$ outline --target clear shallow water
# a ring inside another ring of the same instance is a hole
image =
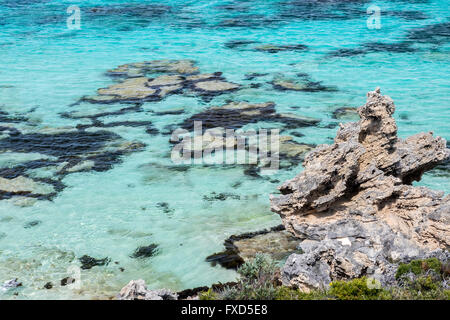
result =
[[[194,96],[172,95],[161,101],[143,103],[142,112],[103,117],[101,121],[150,121],[160,134],[148,134],[143,127],[118,126],[107,129],[130,141],[146,143],[144,150],[123,156],[110,170],[81,172],[64,176],[62,182],[66,187],[52,201],[40,200],[27,208],[14,205],[14,198],[0,200],[0,282],[17,277],[25,284],[16,297],[5,293],[1,298],[102,298],[113,296],[131,279],[144,278],[151,288],[169,287],[174,290],[232,280],[236,277],[235,272],[208,265],[204,257],[222,249],[223,240],[232,234],[257,230],[281,223],[280,219],[269,211],[269,194],[275,192],[278,182],[294,176],[301,166],[280,171],[270,181],[248,177],[240,167],[194,167],[186,171],[171,171],[169,135],[164,134],[166,126],[176,124],[212,105],[223,105],[227,100],[256,102],[275,101],[277,112],[289,112],[321,119],[320,125],[295,130],[305,135],[294,140],[312,144],[329,143],[337,128],[326,126],[340,121],[332,118],[333,111],[340,107],[363,105],[366,92],[378,86],[395,100],[397,110],[395,115],[401,138],[426,130],[450,140],[448,9],[450,1],[343,1],[316,2],[312,1],[169,1],[164,3],[155,1],[62,1],[5,0],[0,5],[0,105],[2,111],[28,119],[14,125],[29,130],[38,130],[86,123],[86,119],[75,120],[62,117],[62,112],[86,110],[96,113],[119,109],[125,105],[94,105],[85,103],[69,107],[81,98],[113,83],[106,71],[122,64],[157,59],[194,59],[202,73],[221,71],[227,80],[247,86],[241,90],[219,96],[208,102]],[[268,83],[277,74],[292,77],[299,73],[307,73],[312,79],[337,88],[336,92],[277,91]],[[82,286],[78,289],[59,286],[59,281],[70,274],[66,269],[85,254],[98,258],[109,257],[112,263],[81,271]],[[305,44],[309,50],[271,53],[252,50],[253,46],[230,49],[225,45],[233,40],[250,40],[265,44],[286,45]],[[449,171],[442,173],[428,172],[419,184],[450,193]],[[81,8],[81,30],[67,30],[67,7],[73,3]],[[366,9],[371,3],[381,7],[381,29],[368,29]],[[159,244],[160,253],[148,259],[134,259],[129,257],[138,246]],[[19,155],[6,152],[0,155],[1,168],[39,157],[35,154]],[[224,201],[204,201],[204,195],[225,192],[239,195],[240,199],[229,198]],[[152,111],[163,111],[183,106],[185,113],[176,115],[157,115]],[[342,49],[363,49],[364,54],[340,56],[332,53]],[[245,81],[247,73],[268,73],[265,77]],[[27,174],[43,176],[51,174],[40,168]],[[35,219],[41,222],[30,229],[23,226]],[[49,280],[56,285],[50,291],[42,288]],[[259,88],[248,87],[249,83],[261,83]],[[168,203],[166,213],[159,203]],[[423,27],[429,32],[413,32]],[[395,44],[386,46],[365,43]]]

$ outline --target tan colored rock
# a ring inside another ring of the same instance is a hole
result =
[[[213,78],[219,77],[221,76],[221,72],[217,72],[215,73],[211,73],[194,75],[186,77],[186,80],[191,81],[201,81]]]
[[[184,87],[181,85],[171,85],[167,86],[164,86],[160,87],[160,89],[159,93],[158,93],[161,98],[163,98],[169,94],[174,93],[177,91],[182,89]]]
[[[108,74],[114,76],[125,76],[130,78],[138,76],[143,76],[147,73],[166,73],[189,74],[194,74],[199,72],[199,68],[195,66],[195,62],[191,60],[154,60],[152,61],[147,61],[141,62],[122,65],[114,69],[108,71]]]
[[[175,75],[162,75],[158,77],[153,79],[152,79],[146,83],[148,87],[149,86],[171,86],[181,84],[184,80],[181,76]]]
[[[35,194],[43,194],[43,195],[52,193],[54,190],[53,186],[43,183],[35,181],[29,178],[22,176],[21,176],[11,179],[9,179],[0,177],[0,191],[12,193],[18,193],[27,192]]]
[[[303,163],[304,171],[292,179],[285,182],[280,188],[281,196],[271,197],[271,209],[280,215],[287,230],[303,241],[305,255],[298,255],[288,260],[284,270],[284,283],[304,287],[314,288],[321,283],[334,279],[358,277],[367,273],[392,276],[391,262],[423,257],[430,252],[440,252],[448,250],[450,246],[450,196],[444,197],[445,193],[411,185],[411,181],[420,180],[422,173],[450,157],[450,150],[446,148],[446,141],[429,133],[420,133],[404,140],[397,137],[397,127],[393,115],[395,107],[391,98],[384,96],[377,90],[368,93],[367,103],[358,109],[361,120],[356,123],[341,124],[333,145],[320,145],[307,155]],[[333,264],[339,260],[339,266]]]
[[[263,109],[269,107],[273,107],[274,103],[273,102],[269,102],[253,104],[243,101],[239,102],[231,102],[226,104],[222,106],[219,106],[211,107],[211,109],[219,109],[236,110],[240,110],[238,111],[249,109]]]
[[[205,81],[197,82],[194,84],[194,88],[202,91],[213,92],[218,92],[229,91],[234,90],[239,88],[239,85],[232,83],[220,80],[213,80],[209,81]]]
[[[131,280],[126,286],[122,288],[118,296],[118,300],[178,300],[177,294],[170,291],[166,289],[152,290],[148,290],[144,280],[140,279],[138,280]]]
[[[99,95],[112,96],[117,100],[128,100],[143,99],[151,96],[155,94],[157,90],[153,88],[147,86],[149,79],[145,77],[140,77],[138,78],[131,78],[117,84],[115,84],[106,88],[98,89],[97,91]]]

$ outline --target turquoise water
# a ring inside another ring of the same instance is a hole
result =
[[[90,123],[85,119],[70,119],[62,116],[64,112],[77,111],[101,113],[129,106],[122,104],[74,104],[81,98],[114,83],[104,72],[123,64],[158,59],[193,59],[203,73],[221,71],[226,80],[243,85],[242,89],[206,100],[194,95],[176,94],[156,102],[144,102],[140,111],[100,117],[104,123],[116,121],[149,121],[159,133],[149,134],[144,127],[116,126],[105,129],[128,141],[139,141],[147,146],[142,150],[121,156],[108,170],[78,172],[63,176],[60,182],[66,187],[50,200],[42,199],[29,206],[17,206],[16,197],[3,197],[0,203],[0,283],[15,277],[24,283],[18,296],[0,292],[1,298],[104,298],[113,296],[131,279],[143,278],[151,288],[167,287],[176,290],[235,279],[235,272],[205,263],[205,257],[223,249],[223,240],[233,234],[257,230],[279,224],[280,219],[269,211],[269,196],[280,182],[295,175],[302,166],[280,170],[268,180],[247,176],[239,166],[204,167],[195,165],[187,171],[171,169],[168,125],[175,125],[210,106],[223,105],[226,101],[275,102],[277,112],[288,112],[320,119],[320,125],[296,129],[304,136],[293,138],[298,142],[312,144],[329,143],[337,131],[333,111],[341,107],[356,107],[364,104],[366,92],[380,86],[383,93],[393,97],[397,108],[395,115],[401,138],[426,130],[450,140],[449,65],[450,56],[448,12],[450,1],[247,1],[97,1],[3,0],[0,5],[0,110],[14,117],[27,118],[12,125],[26,133]],[[276,76],[293,77],[305,72],[311,79],[338,90],[313,92],[275,90],[269,82]],[[60,279],[72,274],[68,268],[79,263],[77,259],[85,254],[97,258],[110,257],[111,263],[80,272],[81,287],[59,286]],[[450,193],[448,168],[427,173],[419,184]],[[43,155],[3,151],[0,155],[0,168],[10,168]],[[69,30],[66,25],[67,9],[72,4],[81,8],[81,30]],[[372,3],[381,8],[381,29],[368,29],[366,10]],[[147,259],[136,259],[129,257],[137,247],[158,243],[159,253]],[[255,50],[256,45],[306,45],[309,49],[268,52]],[[238,194],[223,201],[207,201],[203,198],[213,192]],[[41,168],[24,171],[30,177],[54,176]],[[184,114],[160,115],[155,113],[183,107]],[[256,41],[249,45],[230,48],[230,41]],[[245,80],[248,73],[267,74],[252,80]],[[40,221],[36,226],[24,228],[30,221]],[[55,286],[49,290],[42,288],[50,281]],[[0,127],[12,122],[1,118]]]

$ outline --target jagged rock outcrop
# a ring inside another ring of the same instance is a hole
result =
[[[138,280],[131,280],[126,286],[122,288],[118,296],[118,300],[178,300],[177,294],[176,294],[166,289],[152,290],[148,290],[144,280],[140,279]]]
[[[381,95],[379,88],[368,94],[367,104],[357,109],[361,120],[356,123],[341,124],[333,145],[320,145],[306,156],[303,163],[304,171],[278,188],[282,195],[271,198],[271,209],[280,215],[287,230],[303,241],[300,246],[304,253],[291,255],[283,269],[282,279],[285,284],[299,287],[305,290],[326,286],[332,280],[371,275],[386,283],[391,282],[396,263],[435,254],[448,260],[448,249],[450,245],[450,195],[445,197],[443,192],[430,190],[424,187],[412,187],[411,182],[419,180],[424,172],[450,157],[450,150],[446,148],[446,141],[429,133],[420,133],[403,140],[397,137],[397,127],[393,115],[395,107],[391,98]]]

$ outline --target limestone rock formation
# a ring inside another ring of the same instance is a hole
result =
[[[118,300],[177,300],[177,295],[169,290],[165,289],[153,290],[148,290],[144,280],[140,279],[138,280],[131,280],[126,286],[122,288],[118,296]]]
[[[395,107],[391,98],[382,95],[378,89],[368,93],[367,103],[358,109],[360,122],[341,124],[333,145],[320,145],[306,156],[303,163],[304,171],[279,187],[281,196],[271,196],[271,209],[280,215],[287,230],[302,241],[300,246],[304,253],[291,255],[283,269],[282,282],[307,290],[327,285],[332,280],[358,277],[366,275],[373,276],[384,282],[391,282],[396,263],[430,255],[438,255],[447,259],[450,242],[450,195],[445,197],[443,192],[412,186],[412,182],[420,180],[422,173],[450,157],[450,150],[446,148],[446,140],[429,133],[419,133],[404,140],[397,137],[397,127],[393,115]]]

